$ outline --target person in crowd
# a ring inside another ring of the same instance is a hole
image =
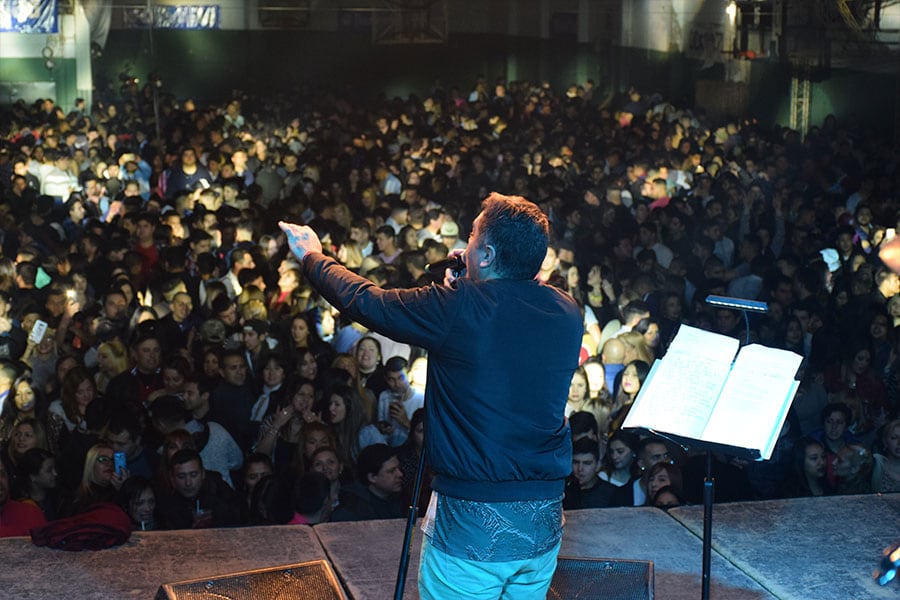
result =
[[[10,487],[6,468],[0,461],[0,537],[27,536],[32,529],[42,526],[47,522],[44,515],[38,507],[33,504],[12,499],[10,495]]]
[[[895,419],[886,424],[882,430],[881,443],[882,451],[874,454],[874,464],[872,478],[871,491],[877,493],[885,492],[900,491],[900,420]]]
[[[564,506],[567,510],[593,508],[604,508],[612,505],[616,489],[614,485],[602,479],[598,475],[600,467],[600,456],[598,443],[590,438],[583,438],[573,442],[572,475],[566,487]]]
[[[627,365],[621,374],[621,381],[613,409],[610,413],[608,431],[612,433],[619,431],[650,370],[650,365],[642,360],[634,360]]]
[[[124,344],[119,339],[114,339],[100,344],[97,351],[97,369],[94,377],[97,390],[99,395],[104,395],[110,381],[127,370],[129,366],[128,357]]]
[[[251,453],[244,461],[242,472],[242,488],[249,506],[254,486],[264,477],[273,474],[274,470],[271,458],[263,454],[257,453]]]
[[[249,450],[256,438],[257,432],[251,419],[252,409],[257,399],[252,379],[248,376],[248,368],[244,354],[239,350],[225,350],[220,359],[221,381],[210,394],[209,401],[210,408],[209,419],[222,425],[244,451]]]
[[[821,411],[821,422],[822,428],[811,433],[810,436],[821,443],[825,452],[826,479],[829,487],[834,488],[838,487],[839,478],[835,471],[835,467],[840,451],[849,444],[858,444],[859,440],[849,428],[852,421],[852,412],[849,406],[841,402],[827,404]]]
[[[125,480],[118,491],[116,499],[118,504],[130,517],[134,531],[145,531],[157,529],[156,500],[156,494],[150,480],[137,474]]]
[[[82,478],[72,503],[65,511],[70,515],[81,513],[98,503],[105,502],[114,502],[117,490],[125,479],[114,471],[114,453],[111,447],[103,442],[90,447],[85,457]]]
[[[333,446],[325,445],[317,448],[312,452],[309,460],[310,464],[308,471],[318,473],[324,475],[327,479],[330,485],[330,497],[332,504],[332,509],[337,508],[340,501],[340,491],[344,483],[351,483],[351,477],[345,473],[344,465]]]
[[[315,389],[312,381],[299,376],[291,384],[282,404],[276,407],[275,411],[264,419],[258,433],[254,451],[271,457],[276,469],[282,472],[289,468],[297,451],[304,425],[308,423],[321,422],[320,418],[313,410],[315,399]]]
[[[795,442],[792,466],[792,471],[784,482],[782,492],[785,497],[801,497],[831,495],[835,490],[828,482],[826,475],[826,456],[825,447],[818,441],[810,437],[805,437]]]
[[[404,357],[396,356],[389,359],[384,366],[384,375],[389,388],[379,395],[377,408],[376,421],[361,428],[359,445],[361,449],[373,443],[385,443],[395,447],[403,444],[408,436],[410,428],[410,420],[414,412],[424,405],[424,394],[412,388],[408,379],[408,362]]]
[[[683,504],[683,483],[681,471],[677,466],[664,462],[655,464],[648,472],[647,479],[647,505],[662,508],[667,508]]]
[[[361,450],[357,462],[357,481],[343,489],[339,505],[332,515],[331,522],[400,518],[405,514],[400,499],[400,492],[402,488],[402,475],[395,449],[385,444],[373,444]]]
[[[218,473],[205,470],[199,454],[193,449],[183,449],[178,451],[169,459],[168,472],[172,492],[160,496],[157,501],[160,520],[160,529],[194,529],[214,527],[227,527],[241,525],[246,521],[246,511],[239,495],[227,485]]]
[[[309,472],[298,478],[292,491],[292,504],[295,514],[290,523],[313,525],[328,521],[333,509],[333,504],[331,492],[331,484],[326,475],[316,472]]]
[[[66,503],[65,490],[61,490],[58,485],[55,456],[47,450],[42,448],[32,448],[24,453],[17,466],[17,476],[18,500],[32,503],[39,508],[47,520],[51,521],[60,517],[62,507]]]
[[[607,446],[607,451],[598,475],[602,479],[620,488],[632,485],[636,480],[640,478],[641,472],[637,459],[640,441],[636,435],[630,432],[620,430],[610,436]]]
[[[380,342],[375,337],[368,336],[358,340],[355,355],[359,372],[359,379],[363,386],[372,391],[376,398],[388,388],[384,377],[381,348]]]
[[[273,474],[264,476],[256,483],[250,496],[250,503],[248,523],[252,525],[280,525],[289,523],[294,518],[294,513],[291,498],[291,490],[278,478]]]
[[[161,361],[162,351],[159,341],[154,332],[150,331],[135,336],[130,345],[130,355],[133,366],[130,370],[124,371],[110,380],[107,386],[105,395],[115,403],[124,405],[134,412],[135,416],[142,418],[149,403],[149,399],[152,393],[164,387],[161,371]]]
[[[361,428],[365,425],[361,399],[356,390],[348,385],[339,385],[332,387],[328,400],[328,411],[326,420],[331,426],[337,441],[337,448],[342,456],[342,460],[353,465],[360,450],[360,443],[359,436]]]

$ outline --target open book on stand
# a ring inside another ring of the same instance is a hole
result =
[[[795,378],[803,357],[792,352],[754,344],[745,347],[738,353],[739,341],[733,338],[682,325],[664,358],[655,362],[623,424],[623,428],[640,428],[686,440],[694,440],[713,445],[744,449],[747,457],[757,459],[770,459],[799,383]]]

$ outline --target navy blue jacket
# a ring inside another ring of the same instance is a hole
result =
[[[456,289],[439,285],[405,290],[383,290],[322,254],[309,253],[303,259],[303,273],[330,303],[354,320],[393,339],[425,348],[429,353],[425,398],[427,452],[435,474],[432,488],[448,496],[483,502],[493,502],[556,498],[562,496],[566,476],[571,472],[571,439],[564,412],[571,376],[577,365],[583,330],[580,308],[568,294],[533,280],[458,280]]]

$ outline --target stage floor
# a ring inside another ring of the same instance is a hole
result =
[[[345,587],[348,597],[357,600],[384,600],[392,597],[405,524],[404,520],[332,524],[171,532],[136,532],[126,545],[98,552],[64,552],[34,546],[27,537],[0,539],[0,597],[30,600],[65,598],[92,600],[153,599],[160,584],[321,559],[329,559]],[[884,588],[875,584],[871,576],[885,547],[900,538],[900,494],[722,504],[714,507],[711,597],[717,600],[863,600],[900,597],[897,582]],[[561,556],[653,561],[656,600],[693,600],[700,597],[702,550],[702,506],[673,509],[668,513],[652,508],[619,508],[568,512]],[[416,577],[421,536],[417,528],[404,599],[417,599]]]

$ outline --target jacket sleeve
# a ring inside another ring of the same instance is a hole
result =
[[[397,289],[385,290],[347,269],[331,258],[319,253],[308,253],[303,260],[303,273],[313,286],[333,305],[352,319],[397,341],[413,344],[429,350],[441,347],[459,310],[459,290],[437,285],[410,289]]]

